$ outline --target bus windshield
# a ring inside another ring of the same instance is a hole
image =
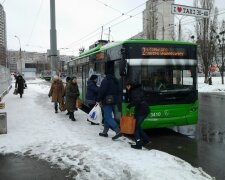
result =
[[[148,66],[142,65],[144,66],[129,66],[129,76],[132,80],[141,84],[144,91],[147,92],[157,91],[160,92],[168,92],[187,91],[191,91],[196,90],[196,75],[195,77],[196,71],[196,67],[194,66]]]

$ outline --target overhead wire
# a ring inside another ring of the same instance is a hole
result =
[[[126,13],[122,13],[120,12],[122,11],[115,9],[117,8],[113,8],[114,10],[121,13],[122,14],[121,15],[116,17],[104,24],[100,27],[93,31],[87,35],[86,35],[78,40],[74,41],[71,43],[65,46],[65,47],[69,47],[75,43],[79,42],[88,36],[94,33],[102,28],[103,25],[103,27],[105,26],[124,16],[125,15],[126,15],[131,12],[144,5],[144,3],[145,5],[147,1],[145,1],[145,2],[128,11]],[[106,4],[101,1],[97,0],[95,0],[97,1],[105,5]],[[108,5],[106,6],[109,7],[112,9],[112,7]]]
[[[6,0],[2,0],[4,1],[1,3],[3,5]]]
[[[113,27],[126,21],[131,18],[137,18],[141,19],[140,18],[145,20],[149,20],[150,22],[150,20],[146,18],[136,17],[138,15],[142,13],[143,11],[140,12],[134,15],[128,15],[128,13],[129,13],[144,5],[144,3],[145,5],[147,1],[145,1],[145,2],[128,11],[125,13],[121,13],[123,14],[119,16],[108,22],[103,25],[104,26],[105,26],[118,19],[125,15],[129,16],[129,17],[123,20],[108,27],[109,28]],[[88,39],[87,40],[91,38],[88,38],[86,37],[88,36],[85,36],[83,37],[79,40],[77,41],[75,41],[69,45],[69,46],[73,44],[72,48],[73,47],[74,47],[78,45],[78,44],[75,44],[81,41],[82,43],[81,39],[82,40],[87,38]],[[162,2],[157,4],[153,7],[156,7],[161,4],[165,2]],[[94,32],[87,34],[90,35],[100,29],[99,27],[97,30],[93,31]],[[107,5],[108,7],[110,6],[108,5]],[[79,43],[79,46],[81,44]],[[102,1],[97,1],[100,2]],[[103,4],[105,4],[104,2]],[[68,47],[67,45],[66,47]],[[119,13],[119,10],[118,11]]]
[[[36,25],[37,21],[38,18],[42,7],[43,1],[44,0],[41,0],[40,6],[39,7],[38,12],[35,18],[34,23],[31,30],[31,33],[27,42],[27,45],[29,45],[31,39],[33,34],[34,29]]]

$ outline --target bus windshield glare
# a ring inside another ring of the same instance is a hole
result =
[[[147,66],[143,65],[141,66],[129,66],[129,75],[128,75],[132,80],[141,84],[144,91],[147,92],[157,91],[164,92],[162,91],[167,92],[187,91],[191,91],[196,90],[196,79],[195,74],[196,68],[192,66]]]

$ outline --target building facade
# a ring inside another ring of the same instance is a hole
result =
[[[146,2],[146,8],[143,12],[143,39],[148,39],[167,40],[173,40],[175,39],[174,30],[174,16],[171,12],[171,6],[174,2],[174,0],[150,0]]]
[[[3,7],[0,3],[0,65],[7,67],[8,67],[7,58],[6,50],[7,48],[6,27],[6,21],[5,12]]]
[[[23,72],[31,68],[35,69],[37,74],[39,74],[44,71],[50,71],[51,67],[51,62],[50,58],[47,53],[43,53],[33,52],[22,51],[21,54],[22,70]],[[19,59],[19,51],[12,50],[8,50],[8,54],[9,66],[10,72],[18,72]],[[58,57],[58,70],[59,72],[63,72],[65,71],[65,67],[64,67],[68,61],[69,61],[73,58],[72,56],[60,55]]]

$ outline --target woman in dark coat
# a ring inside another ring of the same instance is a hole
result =
[[[126,107],[129,109],[134,106],[135,107],[134,111],[134,115],[136,120],[135,133],[134,133],[136,144],[137,145],[131,145],[132,148],[138,149],[142,149],[142,145],[144,145],[150,142],[148,137],[145,133],[141,127],[141,125],[145,118],[146,118],[150,111],[147,103],[144,98],[144,94],[141,88],[141,86],[142,85],[138,84],[133,83],[135,82],[129,81],[126,83],[126,87],[128,91],[129,95],[129,105]]]
[[[77,120],[74,117],[74,111],[78,109],[75,107],[76,101],[79,96],[79,91],[77,83],[76,77],[72,77],[70,82],[68,84],[66,88],[66,107],[69,113],[69,118],[73,121]]]
[[[18,75],[16,78],[15,88],[17,89],[18,94],[20,94],[20,97],[21,99],[24,92],[25,81],[21,75]]]

